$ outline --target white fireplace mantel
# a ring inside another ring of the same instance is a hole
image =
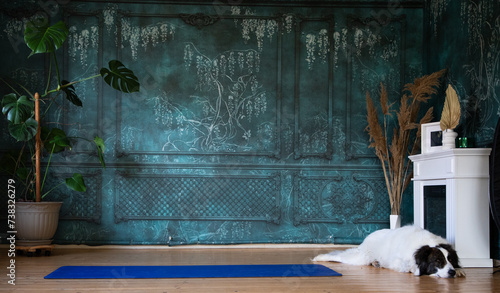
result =
[[[414,173],[413,177],[414,187],[414,224],[425,229],[424,187],[431,185],[446,185],[446,238],[456,249],[463,267],[492,267],[493,263],[490,257],[489,224],[489,155],[492,149],[486,148],[455,148],[457,149],[444,150],[426,154],[415,155],[408,157],[414,162]]]

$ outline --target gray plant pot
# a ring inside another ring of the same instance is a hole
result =
[[[47,245],[52,243],[53,237],[57,229],[59,218],[59,212],[63,202],[16,202],[16,228],[17,232],[16,237],[16,245],[21,246],[26,246]]]

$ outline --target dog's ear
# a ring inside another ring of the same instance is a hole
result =
[[[414,254],[416,263],[419,264],[420,262],[427,261],[428,258],[432,251],[432,249],[430,246],[426,245],[418,249]]]
[[[457,253],[450,244],[439,244],[439,248],[440,247],[448,251],[448,259],[454,268],[460,268],[459,261],[459,259]]]
[[[415,261],[419,271],[419,275],[425,275],[427,274],[429,262],[428,261],[429,257],[432,252],[432,248],[427,245],[420,247],[414,254]]]

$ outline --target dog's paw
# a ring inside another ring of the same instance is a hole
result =
[[[377,261],[373,261],[371,264],[373,267],[380,268],[380,263]]]
[[[456,271],[456,275],[454,276],[459,277],[465,277],[466,275],[465,270],[462,268],[456,268],[455,271]]]

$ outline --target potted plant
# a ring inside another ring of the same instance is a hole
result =
[[[410,183],[412,176],[411,162],[408,157],[418,152],[420,148],[421,130],[421,125],[430,122],[433,117],[433,107],[429,108],[423,116],[420,112],[421,104],[426,102],[437,92],[436,88],[440,85],[439,80],[446,70],[443,70],[415,79],[414,83],[405,84],[404,93],[400,100],[398,112],[391,107],[396,103],[389,103],[387,91],[381,83],[380,106],[383,116],[383,122],[379,123],[379,114],[369,94],[366,95],[367,109],[367,129],[370,139],[370,147],[375,149],[375,153],[381,163],[391,207],[391,228],[399,227],[401,221],[400,212],[403,192]]]
[[[76,92],[73,84],[98,77],[103,77],[104,81],[115,89],[127,93],[138,92],[140,86],[137,77],[118,60],[109,61],[109,68],[101,68],[100,73],[81,80],[71,82],[61,79],[60,72],[57,61],[56,51],[62,47],[69,33],[68,29],[65,23],[61,21],[53,25],[35,19],[27,23],[24,35],[24,40],[26,44],[32,51],[29,57],[36,54],[49,54],[51,63],[46,77],[47,87],[42,91],[38,92],[32,91],[25,86],[9,78],[0,78],[12,92],[3,96],[1,105],[3,113],[8,122],[8,130],[11,136],[22,144],[19,150],[7,153],[2,160],[3,171],[7,171],[12,177],[11,181],[23,187],[25,200],[16,202],[16,213],[17,245],[41,245],[50,244],[57,228],[59,212],[62,203],[54,203],[41,200],[59,185],[47,191],[45,184],[48,170],[53,154],[69,149],[74,138],[68,137],[62,129],[55,127],[49,128],[43,121],[44,115],[48,109],[55,101],[63,96],[75,106],[83,106]],[[62,183],[74,191],[85,192],[86,188],[83,176],[76,172],[72,177],[68,178]],[[103,139],[97,136],[92,140],[87,141],[94,145],[101,165],[105,168],[104,155],[105,147]],[[44,153],[48,156],[43,171],[41,165],[42,157]],[[42,220],[46,220],[52,227],[46,227]],[[42,211],[47,215],[41,216],[37,213]],[[33,225],[32,229],[25,225]],[[30,236],[31,231],[36,234]]]

